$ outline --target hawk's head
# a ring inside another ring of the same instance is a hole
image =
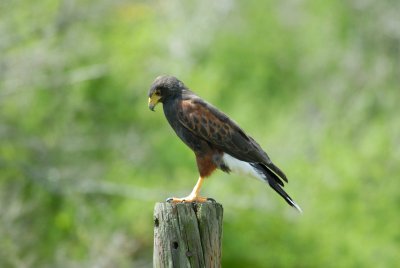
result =
[[[166,76],[160,76],[156,78],[151,87],[149,91],[149,98],[148,105],[150,110],[154,111],[155,106],[160,102],[162,103],[170,97],[180,93],[185,87],[183,83],[174,76],[170,76],[164,75]]]

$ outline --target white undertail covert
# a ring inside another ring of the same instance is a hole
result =
[[[266,179],[264,175],[256,170],[250,163],[243,161],[240,160],[224,152],[223,156],[223,160],[226,166],[233,172],[242,175],[249,175],[254,178],[258,179],[266,183]]]

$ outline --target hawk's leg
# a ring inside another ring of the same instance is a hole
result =
[[[181,198],[172,197],[167,199],[167,202],[172,202],[176,203],[181,202],[201,202],[199,203],[205,202],[209,200],[208,198],[199,196],[199,193],[204,180],[205,179],[200,176],[197,182],[192,191],[188,196]]]

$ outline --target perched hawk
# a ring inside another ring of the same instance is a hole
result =
[[[235,172],[250,175],[267,183],[290,205],[300,211],[302,210],[283,189],[284,181],[288,182],[286,175],[276,166],[272,162],[269,157],[255,140],[249,136],[233,121],[223,113],[188,89],[183,83],[173,76],[159,76],[153,83],[149,91],[149,100],[148,105],[152,112],[159,102],[163,103],[164,114],[171,126],[182,141],[194,151],[200,176],[193,190],[187,197],[179,198],[171,198],[167,201],[178,202],[203,202],[208,199],[199,195],[204,178],[210,176],[212,172],[218,168],[225,172]]]

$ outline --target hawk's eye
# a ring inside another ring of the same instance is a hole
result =
[[[155,91],[155,93],[154,94],[158,96],[162,95],[161,94],[160,91]]]

